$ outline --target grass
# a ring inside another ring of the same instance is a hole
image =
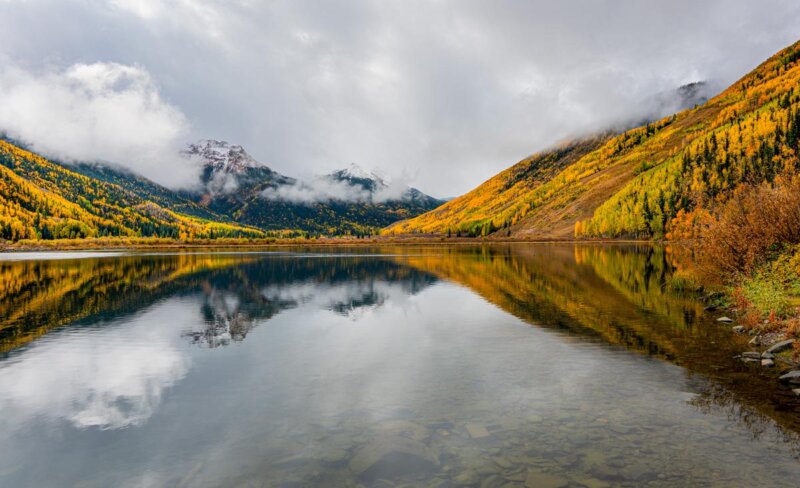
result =
[[[681,292],[679,293],[697,291],[700,287],[700,283],[691,273],[683,271],[677,271],[666,278],[665,285],[668,290],[675,292]]]

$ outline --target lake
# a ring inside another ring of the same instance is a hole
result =
[[[800,401],[770,373],[740,362],[734,356],[747,349],[747,337],[735,336],[689,295],[669,291],[664,281],[682,262],[670,249],[642,245],[500,244],[492,245],[363,247],[294,249],[283,252],[73,253],[30,253],[1,256],[0,269],[0,487],[428,486],[437,487],[796,486],[800,475]]]

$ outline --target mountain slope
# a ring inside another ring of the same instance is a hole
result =
[[[106,236],[148,236],[186,238],[232,237],[256,237],[264,235],[262,231],[231,223],[216,222],[178,213],[142,197],[135,192],[113,183],[86,176],[0,139],[0,238],[10,240],[33,238],[72,238]]]
[[[63,165],[67,169],[83,175],[92,178],[116,185],[131,191],[141,198],[152,202],[176,212],[201,218],[225,223],[231,219],[215,213],[209,209],[196,203],[179,192],[173,191],[136,174],[122,168],[112,167],[97,163],[73,163],[68,165]]]
[[[522,201],[542,184],[554,178],[559,172],[599,146],[608,139],[608,135],[594,138],[570,142],[550,151],[537,154],[526,159],[488,180],[477,188],[464,195],[451,200],[437,209],[410,220],[401,222],[386,230],[391,233],[446,233],[472,235],[484,235],[516,224],[518,218],[506,221],[502,216],[515,215]]]
[[[772,182],[779,174],[796,172],[800,167],[798,156],[800,135],[800,42],[779,52],[702,107],[705,116],[695,125],[675,154],[645,162],[646,169],[600,206],[590,218],[577,224],[577,235],[612,237],[628,235],[654,237],[661,237],[684,221],[693,219],[694,215],[724,199],[741,183]]]
[[[421,214],[443,203],[410,187],[395,195],[384,194],[390,188],[382,179],[355,166],[306,182],[282,175],[255,160],[240,147],[223,141],[205,140],[189,146],[183,154],[203,165],[203,186],[201,191],[186,193],[187,197],[215,214],[227,216],[237,222],[267,230],[284,230],[289,229],[329,235],[371,233],[394,222]]]
[[[463,232],[472,235],[500,234],[526,238],[617,237],[661,237],[674,225],[673,219],[691,218],[691,212],[706,205],[741,182],[769,180],[777,174],[797,167],[798,95],[796,88],[800,79],[800,49],[797,43],[775,55],[721,94],[702,105],[613,137],[594,139],[595,148],[581,141],[569,144],[566,157],[563,147],[541,153],[496,176],[466,195],[432,212],[388,228],[387,233],[425,232],[430,233]],[[536,170],[526,183],[514,182],[513,172],[531,166]]]

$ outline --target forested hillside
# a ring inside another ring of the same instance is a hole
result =
[[[646,169],[596,210],[592,218],[578,224],[575,232],[579,235],[614,237],[625,235],[659,237],[691,220],[717,201],[724,200],[730,191],[743,183],[772,182],[777,175],[797,172],[798,166],[798,144],[800,134],[800,44],[795,44],[771,58],[700,109],[705,116],[690,128],[679,151],[669,157],[642,161],[642,167]]]
[[[388,233],[427,233],[508,236],[542,238],[600,237],[660,238],[695,218],[698,213],[722,200],[739,184],[771,181],[779,174],[797,170],[800,63],[800,43],[796,43],[775,55],[716,97],[702,105],[615,136],[576,142],[533,156],[491,179],[468,194],[436,210],[389,228]]]
[[[214,221],[177,213],[116,184],[80,174],[0,139],[0,238],[7,240],[99,237],[110,236],[146,236],[179,238],[250,237],[263,237],[262,231],[232,223]]]

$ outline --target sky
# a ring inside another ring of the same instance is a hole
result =
[[[296,177],[327,173],[354,163],[439,197],[458,196],[528,155],[566,139],[638,120],[656,110],[652,101],[686,83],[703,80],[718,88],[728,86],[775,52],[800,38],[800,3],[795,0],[544,1],[392,0],[257,1],[253,0],[0,0],[0,130],[46,154],[64,160],[101,160],[123,165],[168,186],[186,186],[198,177],[197,165],[177,156],[186,143],[209,138],[240,144],[257,160],[284,174]]]

